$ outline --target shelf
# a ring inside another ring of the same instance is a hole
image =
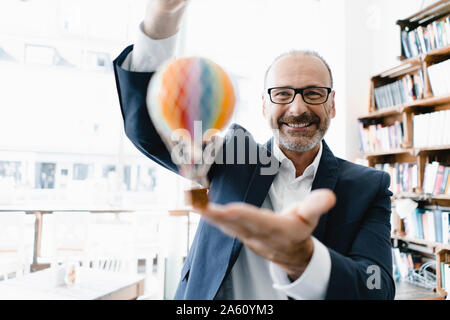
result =
[[[414,107],[429,106],[436,106],[450,103],[450,95],[446,95],[444,96],[433,97],[422,99],[416,100],[410,103],[404,105],[404,109],[409,109]]]
[[[425,18],[426,19],[442,13],[450,11],[450,3],[446,0],[441,0],[436,2],[416,13],[404,19],[398,20],[397,24],[401,26],[405,26],[413,24],[423,23]]]
[[[401,60],[401,65],[400,63],[399,67],[405,64],[411,63],[415,63],[416,59],[421,59],[426,62],[432,61],[435,58],[443,55],[447,55],[450,54],[450,45],[444,47],[433,50],[427,53],[423,53],[418,56],[409,58],[407,59]],[[387,72],[391,70],[386,71]]]
[[[441,146],[428,147],[420,148],[414,148],[414,153],[417,154],[429,152],[436,151],[450,151],[450,145],[445,145]]]
[[[381,118],[393,115],[398,115],[406,111],[410,111],[415,108],[420,107],[426,107],[437,106],[446,104],[450,104],[450,95],[446,95],[444,96],[434,97],[421,99],[405,104],[381,109],[370,113],[364,116],[358,118],[359,121]]]
[[[397,199],[409,199],[420,202],[424,202],[426,206],[427,205],[432,206],[436,205],[442,207],[450,207],[450,195],[432,195],[428,194],[408,193],[401,193],[395,195],[391,197],[392,201],[396,200]]]
[[[383,118],[388,116],[397,115],[401,114],[404,110],[404,106],[400,105],[399,106],[395,106],[387,108],[385,108],[372,112],[369,114],[365,116],[359,117],[358,120],[361,121],[379,118]]]
[[[437,195],[424,194],[412,193],[401,193],[396,195],[395,195],[391,198],[396,199],[403,199],[408,198],[420,201],[425,201],[442,200],[446,200],[450,201],[450,195],[441,195],[443,194]]]
[[[433,248],[435,252],[439,250],[439,249],[443,249],[450,250],[450,244],[446,244],[435,242],[428,241],[423,239],[419,239],[411,237],[405,236],[395,235],[391,235],[391,238],[404,241],[427,246],[428,247]]]
[[[421,68],[422,60],[422,56],[416,56],[418,57],[414,57],[404,60],[398,65],[380,73],[372,77],[372,79],[389,78],[395,78],[401,75],[417,70]]]
[[[405,281],[395,282],[396,289],[395,300],[444,300],[445,297],[434,291],[419,287]]]
[[[410,148],[406,149],[399,149],[387,151],[382,151],[378,152],[368,153],[363,154],[364,157],[366,158],[377,157],[393,155],[402,154],[412,154],[414,153],[414,149],[413,148]]]
[[[377,152],[363,153],[362,156],[367,159],[367,158],[380,157],[393,155],[404,154],[409,154],[414,156],[418,156],[419,154],[440,151],[450,151],[450,145],[444,145],[442,146],[438,146],[419,148],[408,148]]]
[[[436,49],[425,54],[423,60],[425,61],[429,61],[429,60],[434,58],[437,56],[446,55],[450,54],[450,45],[445,46],[447,47],[441,47],[443,48]]]
[[[450,45],[433,50],[427,53],[423,53],[417,56],[402,60],[398,65],[380,73],[373,76],[372,75],[372,79],[393,78],[403,75],[421,68],[422,66],[422,61],[428,62],[433,60],[437,57],[450,54]]]

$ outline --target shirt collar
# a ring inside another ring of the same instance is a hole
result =
[[[277,160],[281,163],[281,167],[293,168],[294,169],[290,169],[295,171],[295,168],[291,160],[288,158],[286,156],[280,149],[278,144],[274,141],[273,146],[273,154]],[[305,170],[302,176],[307,175],[312,175],[314,178],[316,174],[319,166],[319,165],[323,149],[323,144],[321,140],[319,150],[316,156],[313,161]],[[295,173],[294,171],[294,175],[295,177]]]

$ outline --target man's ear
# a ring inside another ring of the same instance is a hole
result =
[[[262,112],[265,119],[266,117],[266,102],[264,92],[261,94],[262,102]]]

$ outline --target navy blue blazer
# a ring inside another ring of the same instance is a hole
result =
[[[390,234],[391,193],[388,189],[390,182],[389,174],[352,163],[335,157],[323,140],[323,152],[312,189],[325,188],[332,189],[338,198],[335,207],[321,217],[313,235],[328,248],[331,258],[331,272],[326,299],[393,299],[396,290],[392,276],[392,260]],[[227,236],[213,225],[201,219],[192,246],[182,270],[180,282],[175,295],[175,299],[214,299],[225,278],[230,272],[239,254],[242,244],[238,239]],[[129,45],[114,62],[114,70],[126,135],[142,153],[165,168],[178,173],[169,153],[150,120],[146,106],[146,92],[152,73],[129,72],[120,67],[133,47]],[[209,172],[210,189],[209,196],[212,202],[223,204],[234,202],[244,202],[260,207],[263,202],[276,175],[263,175],[260,169],[268,165],[258,159],[257,164],[213,164]],[[248,135],[248,146],[268,150],[270,155],[272,139],[265,145],[259,145]],[[225,144],[232,140],[236,130],[246,130],[234,123],[227,133]]]

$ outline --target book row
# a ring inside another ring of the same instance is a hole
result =
[[[429,66],[427,70],[432,91],[434,96],[440,96],[450,94],[450,80],[449,76],[450,72],[450,60],[445,60],[445,61]]]
[[[450,45],[450,17],[446,16],[427,25],[420,26],[413,30],[409,31],[402,31],[401,38],[403,49],[406,58],[410,58]]]
[[[382,164],[375,164],[374,169],[381,170],[389,174],[391,179],[391,184],[389,190],[395,194],[404,193],[415,192],[415,190],[418,186],[418,167],[416,163],[386,163]],[[424,194],[437,195],[450,195],[450,166],[446,166],[438,162],[434,161],[425,165],[423,182],[422,187]]]
[[[424,75],[422,69],[419,69],[416,73],[404,75],[401,79],[389,84],[375,88],[374,91],[375,104],[377,109],[382,109],[394,106],[405,104],[413,101],[422,98],[425,90],[424,79]]]
[[[408,213],[403,220],[405,227],[405,234],[409,237],[426,240],[427,241],[446,244],[450,244],[449,239],[449,212],[440,210],[431,210],[416,208],[416,209]]]
[[[440,269],[441,285],[442,289],[446,290],[448,292],[449,289],[450,291],[450,262],[440,262]]]
[[[446,166],[436,161],[425,165],[423,185],[423,192],[427,194],[442,195],[450,195],[450,181],[449,183],[450,166]]]
[[[450,110],[443,110],[435,112],[416,115],[413,116],[413,145],[417,148],[437,146],[450,145],[450,130],[447,129],[450,122]]]
[[[434,271],[436,268],[434,267],[435,263],[433,259],[426,258],[417,253],[409,251],[404,251],[398,248],[392,248],[393,272],[394,281],[407,281],[418,286],[427,288],[429,289],[436,288],[438,276]],[[442,289],[446,290],[450,289],[450,262],[440,262],[440,274],[439,276]],[[432,276],[425,277],[422,270],[428,265],[434,266],[427,272],[432,272]]]
[[[393,272],[394,280],[396,281],[409,279],[413,280],[411,276],[414,272],[414,270],[419,270],[424,264],[433,261],[430,259],[426,258],[421,255],[417,253],[411,252],[406,252],[398,248],[392,248]],[[435,283],[432,284],[435,288]]]
[[[382,124],[370,125],[365,128],[363,123],[359,122],[359,127],[360,150],[365,153],[374,152],[380,152],[392,150],[401,148],[403,140],[404,134],[403,127],[403,123],[397,121],[391,126],[382,127]]]
[[[383,164],[375,164],[373,168],[384,171],[390,175],[391,181],[390,185],[389,190],[395,194],[402,193],[414,192],[417,187],[418,175],[417,177],[418,169],[417,164],[413,163],[394,163],[393,165],[389,163]]]

